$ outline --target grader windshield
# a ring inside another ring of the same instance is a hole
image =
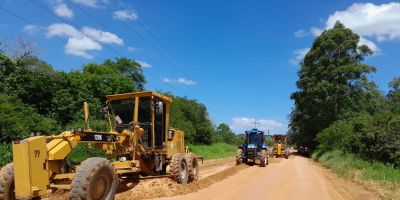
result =
[[[114,100],[109,103],[109,107],[111,111],[112,115],[112,118],[116,127],[121,126],[128,126],[130,122],[133,122],[135,103],[135,99],[127,99],[123,100]]]

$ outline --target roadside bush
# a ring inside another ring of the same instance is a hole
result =
[[[7,164],[12,162],[12,151],[11,144],[9,143],[0,143],[0,168]]]
[[[400,166],[400,116],[392,113],[388,111],[384,111],[371,116],[367,114],[352,118],[351,119],[338,121],[334,123],[329,127],[325,129],[318,134],[316,139],[319,143],[318,150],[324,152],[335,150],[339,150],[343,152],[352,153],[370,161],[377,161],[394,164],[394,166]]]

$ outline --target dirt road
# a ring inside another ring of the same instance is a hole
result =
[[[200,179],[189,184],[181,185],[168,178],[146,179],[136,183],[121,184],[115,200],[149,199],[159,198],[157,200],[206,200],[210,199],[221,200],[245,200],[249,199],[254,200],[262,199],[283,200],[290,200],[294,199],[305,200],[361,200],[379,199],[375,193],[367,190],[361,186],[338,177],[309,159],[297,156],[292,156],[288,159],[274,159],[267,167],[262,168],[257,165],[251,166],[243,164],[236,166],[234,158],[223,159],[207,161],[200,165]],[[68,198],[68,192],[60,192],[43,199],[58,200]]]
[[[197,200],[217,199],[219,200],[230,199],[251,199],[253,200],[262,199],[285,200],[283,199],[326,200],[356,200],[360,199],[365,200],[378,198],[374,193],[367,190],[361,186],[337,177],[327,170],[321,167],[309,159],[297,156],[291,156],[288,160],[282,159],[278,159],[276,163],[272,163],[265,168],[257,166],[251,166],[242,170],[234,175],[210,186],[193,193],[177,196],[162,198],[160,199],[186,200],[190,199]]]

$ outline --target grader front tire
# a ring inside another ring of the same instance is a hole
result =
[[[70,198],[74,200],[113,200],[118,186],[117,176],[115,170],[110,161],[104,158],[93,157],[85,160],[82,163],[72,182],[72,188],[70,192]]]
[[[14,183],[14,168],[12,163],[10,163],[3,167],[0,172],[0,200],[15,200]]]
[[[184,184],[188,183],[189,177],[189,173],[187,161],[184,155],[177,153],[179,154],[174,154],[171,160],[170,166],[171,170],[171,174],[174,180],[178,183]]]
[[[197,180],[198,180],[199,176],[199,166],[196,155],[192,153],[188,153],[186,157],[187,162],[189,171],[189,180],[187,181],[191,182]]]

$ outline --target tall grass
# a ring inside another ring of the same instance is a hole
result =
[[[312,158],[317,161],[318,161],[323,165],[329,168],[336,173],[342,176],[349,177],[354,177],[356,176],[362,180],[382,181],[395,184],[400,186],[400,168],[396,168],[392,165],[382,163],[378,162],[371,162],[363,160],[357,157],[352,154],[344,153],[337,150],[324,153],[318,151],[312,154]]]
[[[237,148],[237,146],[235,145],[231,145],[224,143],[213,143],[215,144],[207,145],[198,145],[188,144],[190,151],[194,152],[196,154],[203,156],[204,159],[212,159],[223,158],[233,156],[235,156]]]

